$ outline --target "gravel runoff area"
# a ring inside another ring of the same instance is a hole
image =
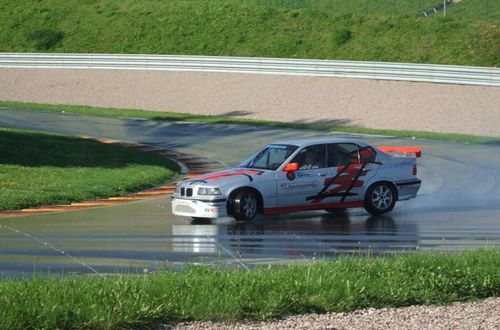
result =
[[[122,70],[24,69],[0,68],[0,100],[7,100],[46,103],[87,105],[101,107],[127,108],[215,115],[232,115],[247,118],[274,120],[289,122],[316,122],[376,128],[441,132],[496,136],[500,136],[500,87],[489,87],[359,79],[279,75]]]
[[[479,302],[465,303],[457,303],[447,306],[415,306],[400,308],[368,309],[355,311],[350,313],[311,314],[298,316],[294,316],[271,322],[222,323],[204,322],[198,322],[184,323],[173,326],[163,326],[159,329],[178,330],[203,329],[235,329],[242,330],[265,329],[327,329],[331,330],[338,329],[378,329],[383,330],[398,329],[458,329],[468,330],[477,329],[488,330],[500,329],[500,298],[490,298]]]

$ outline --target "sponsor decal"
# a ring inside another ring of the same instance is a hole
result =
[[[297,177],[311,176],[314,174],[310,173],[310,171],[299,171],[301,170],[297,171]]]
[[[285,207],[281,207],[269,208],[264,209],[264,214],[277,214],[289,212],[293,212],[311,210],[315,210],[327,208],[340,207],[361,207],[365,204],[362,200],[360,201],[353,201],[339,202],[324,204],[317,204],[297,205]]]
[[[319,184],[316,182],[293,183],[292,183],[284,182],[280,184],[280,189],[284,190],[288,190],[307,189],[314,189],[319,187]]]
[[[287,175],[288,180],[293,181],[296,177],[295,173],[293,172],[289,172],[285,175]]]
[[[281,145],[272,144],[268,145],[269,148],[280,149],[287,149],[288,147],[288,145]]]

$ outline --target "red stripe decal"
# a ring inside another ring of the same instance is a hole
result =
[[[291,206],[286,207],[264,208],[264,214],[268,215],[272,214],[276,214],[294,212],[312,210],[316,210],[328,208],[347,208],[364,207],[364,201],[350,201],[346,202],[340,202],[324,204],[314,204]]]
[[[257,170],[235,170],[233,171],[227,171],[220,173],[209,174],[200,176],[193,178],[196,180],[218,180],[223,177],[226,177],[238,175],[259,175],[263,173],[263,171]]]
[[[325,179],[324,183],[324,187],[322,191],[316,196],[311,196],[305,199],[307,200],[313,199],[312,203],[320,203],[326,198],[330,196],[335,196],[343,192],[349,192],[350,189],[363,187],[364,181],[358,180],[359,176],[365,176],[367,172],[362,164],[352,164],[345,168],[344,166],[340,166],[336,169],[340,175],[330,178]],[[329,191],[325,191],[332,185],[338,185],[333,189]]]

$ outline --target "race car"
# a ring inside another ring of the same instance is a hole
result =
[[[207,174],[178,183],[175,192],[172,196],[172,211],[174,215],[198,218],[216,218],[230,216],[239,221],[247,221],[252,219],[258,214],[275,214],[311,210],[325,210],[332,213],[349,208],[363,207],[370,213],[376,215],[390,212],[398,201],[415,198],[422,182],[417,176],[416,157],[420,157],[422,152],[419,147],[401,147],[387,146],[377,147],[352,139],[328,138],[330,139],[307,139],[283,141],[270,144],[253,154],[236,168]]]

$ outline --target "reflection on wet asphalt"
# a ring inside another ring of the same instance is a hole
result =
[[[423,147],[424,157],[419,160],[419,175],[424,183],[416,199],[399,203],[391,214],[377,217],[369,216],[363,209],[355,209],[343,214],[331,215],[322,211],[306,212],[270,217],[261,217],[249,223],[238,223],[229,218],[194,223],[190,219],[174,217],[171,213],[169,199],[165,198],[107,207],[15,218],[0,218],[0,276],[30,274],[34,271],[44,273],[92,273],[94,269],[100,273],[148,271],[165,268],[182,268],[186,262],[244,267],[288,261],[305,262],[315,259],[326,259],[345,254],[374,254],[419,251],[448,251],[500,245],[500,145],[475,145],[430,141],[417,141],[380,137],[369,137],[364,139],[375,144],[417,144]],[[218,160],[232,166],[258,148],[268,142],[296,137],[327,135],[309,131],[199,124],[177,124],[148,121],[85,117],[59,114],[0,110],[0,126],[21,128],[72,135],[85,135],[153,144]]]

